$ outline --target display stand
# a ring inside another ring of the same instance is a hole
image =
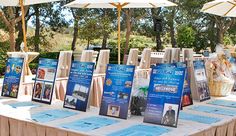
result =
[[[93,62],[93,55],[94,51],[92,50],[83,50],[80,60],[82,62]]]
[[[58,59],[58,67],[57,74],[57,78],[64,78],[69,76],[70,66],[71,66],[72,54],[74,52],[70,51],[61,51]]]
[[[137,48],[133,48],[131,49],[130,49],[127,61],[126,65],[133,65],[138,66],[138,56],[139,50]]]
[[[179,62],[180,60],[180,49],[178,48],[167,48],[165,51],[164,58],[163,56],[163,61],[161,62],[166,63],[170,63]]]
[[[151,49],[149,48],[145,48],[142,53],[142,57],[139,65],[139,69],[149,69],[150,68],[151,56]]]
[[[183,61],[184,59],[187,63],[188,71],[190,78],[189,76],[190,80],[190,85],[193,99],[196,100],[198,100],[199,99],[197,94],[197,90],[195,77],[194,75],[193,60],[194,60],[193,55],[193,49],[189,48],[183,48],[182,52],[183,56]]]
[[[97,64],[95,72],[97,74],[104,74],[106,71],[106,67],[108,63],[109,65],[109,62],[110,50],[100,50],[100,54],[99,55]]]

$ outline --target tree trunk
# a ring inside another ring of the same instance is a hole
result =
[[[16,40],[15,49],[16,51],[20,51],[20,46],[23,41],[23,34],[22,25],[21,21],[20,21],[17,26],[18,34],[17,38],[18,37]]]
[[[219,28],[217,30],[217,43],[220,44],[224,44],[224,33],[223,29]]]
[[[129,46],[129,42],[131,33],[131,24],[132,26],[131,13],[133,11],[127,10],[126,11],[126,42],[124,50],[123,63],[125,62],[125,55],[127,55],[128,50]]]
[[[156,19],[157,19],[161,11],[161,8],[157,8],[159,9],[151,9],[152,17],[153,22],[154,26],[157,26],[157,22],[158,23]],[[161,34],[159,30],[157,30],[156,33],[156,50],[159,51],[162,49],[161,36]]]
[[[36,4],[35,8],[34,6],[36,19],[35,21],[36,21],[35,27],[36,25],[35,33],[35,37],[34,41],[35,49],[36,52],[39,52],[40,48],[39,50],[40,35],[40,18],[39,20],[40,13],[39,8]]]
[[[13,20],[11,23],[10,29],[9,27],[8,30],[9,28],[9,32],[10,46],[10,51],[13,52],[15,51],[15,42],[16,44],[15,39],[15,24]]]
[[[75,51],[76,49],[76,44],[78,36],[78,29],[79,31],[78,20],[76,19],[74,19],[74,28],[73,39],[71,47],[71,50]]]
[[[107,34],[104,34],[103,37],[102,45],[102,49],[106,49],[107,45],[107,41],[108,37]]]
[[[88,38],[87,43],[87,50],[89,50],[90,40]]]
[[[175,38],[175,32],[174,23],[175,9],[172,9],[170,26],[170,34],[172,47],[175,48],[177,47],[176,39]]]

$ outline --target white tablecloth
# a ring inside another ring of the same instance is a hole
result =
[[[88,135],[92,135],[101,136],[109,134],[128,127],[133,125],[142,124],[143,120],[143,117],[137,116],[132,116],[126,120],[118,119],[120,122],[115,124],[98,129],[91,131],[86,132],[72,131],[64,129],[58,128],[57,126],[62,123],[65,123],[84,118],[94,116],[98,116],[98,108],[92,107],[86,112],[73,111],[78,113],[77,115],[62,119],[60,119],[46,123],[41,124],[28,120],[33,113],[40,112],[45,110],[54,109],[62,109],[62,101],[56,101],[51,105],[43,105],[39,107],[31,109],[14,109],[6,104],[17,102],[15,101],[30,101],[30,97],[22,97],[18,100],[14,99],[4,98],[1,97],[0,102],[0,136],[71,136]],[[194,122],[180,119],[177,128],[168,128],[172,130],[168,133],[164,134],[164,136],[183,136],[187,135],[202,136],[235,136],[236,132],[236,117],[219,115],[200,112],[188,110],[189,107],[183,110],[188,113],[193,113],[199,115],[205,115],[207,116],[221,118],[221,121],[211,125]],[[223,99],[234,100],[236,103],[236,96],[231,96],[219,99]],[[202,103],[195,102],[194,106],[195,105],[206,105],[206,101]],[[227,109],[234,109],[220,106],[215,107],[221,107]],[[152,125],[151,124],[143,123],[148,125]],[[214,106],[208,104],[208,106]]]

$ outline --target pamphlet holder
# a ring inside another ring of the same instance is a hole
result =
[[[151,49],[149,48],[145,48],[142,53],[142,57],[139,65],[139,69],[149,69],[150,68],[151,56]]]
[[[108,63],[109,65],[109,62],[110,50],[100,50],[100,54],[99,55],[97,64],[95,72],[97,74],[104,74],[106,71],[106,67]]]
[[[137,48],[133,48],[131,49],[130,49],[127,61],[126,65],[133,65],[138,66],[138,56],[139,50]]]

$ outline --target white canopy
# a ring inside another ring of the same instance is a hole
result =
[[[47,3],[57,1],[61,1],[59,0],[23,0],[23,5],[32,5],[36,4]],[[20,6],[19,1],[20,0],[0,0],[0,6]]]
[[[205,4],[204,5],[201,11],[203,12],[212,14],[225,17],[236,17],[236,0],[216,0]]]
[[[169,1],[165,0],[76,0],[66,5],[67,7],[84,8],[116,8],[118,4],[123,5],[122,8],[153,8],[162,7],[173,6],[177,6],[177,5]]]

